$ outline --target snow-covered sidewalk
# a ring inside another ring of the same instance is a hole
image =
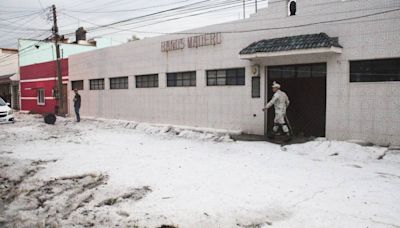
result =
[[[234,142],[221,132],[217,134],[123,122],[84,120],[79,124],[68,119],[59,119],[54,126],[43,124],[42,119],[31,115],[19,115],[16,124],[0,125],[0,227],[43,227],[47,226],[108,227],[210,227],[400,227],[400,153],[380,147],[364,147],[351,143],[321,140],[283,147],[265,142]]]

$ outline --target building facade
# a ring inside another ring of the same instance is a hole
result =
[[[383,145],[400,145],[400,77],[399,14],[400,2],[396,0],[368,1],[357,1],[294,0],[270,2],[269,7],[246,19],[143,40],[72,56],[69,60],[69,71],[70,89],[74,87],[82,89],[82,116],[130,120],[148,122],[236,130],[250,134],[265,135],[272,127],[273,110],[265,113],[261,110],[271,96],[270,86],[273,81],[278,81],[292,102],[288,109],[288,116],[297,135],[320,136],[338,140],[359,139]]]
[[[55,44],[50,41],[44,41],[21,39],[19,41],[19,56],[20,76],[21,98],[21,110],[30,112],[43,114],[50,113],[58,113],[59,102],[57,98],[58,88],[57,72],[56,51]],[[60,42],[61,64],[61,71],[63,87],[63,102],[65,109],[61,113],[68,113],[67,85],[68,83],[68,57],[69,55],[93,50],[111,45],[107,39],[100,39],[93,42],[88,42],[84,40],[74,43]]]
[[[34,113],[38,113],[42,114],[49,113],[57,113],[56,106],[57,108],[57,100],[55,94],[58,88],[57,77],[57,65],[56,61],[48,61],[50,62],[39,63],[31,65],[25,66],[20,66],[21,84],[21,109],[24,111],[28,111]],[[63,80],[63,87],[67,88],[66,87],[68,80],[68,59],[61,59],[61,73]],[[66,105],[66,98],[64,102]],[[65,92],[67,91],[65,88]]]
[[[18,56],[18,50],[14,49],[4,48],[0,48],[0,95],[6,102],[10,103],[13,109],[19,109],[19,79]]]

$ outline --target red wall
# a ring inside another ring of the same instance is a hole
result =
[[[20,84],[21,98],[21,110],[44,114],[47,113],[54,113],[57,103],[56,99],[53,98],[53,89],[58,87],[57,80],[57,74],[56,76],[57,68],[56,60],[55,61],[47,62],[20,67],[20,74],[21,80]],[[45,105],[37,105],[37,89],[42,88],[45,90]],[[62,71],[62,76],[68,76],[68,59],[61,59]],[[53,77],[55,79],[40,81],[28,82],[24,82],[24,80],[40,79]],[[67,82],[67,79],[63,79],[63,82]]]
[[[56,61],[49,61],[51,62],[47,62],[41,63],[25,66],[20,67],[20,78],[21,80],[42,78],[55,77],[57,76],[57,66]],[[61,62],[62,76],[67,76],[68,74],[68,59],[62,59]]]
[[[51,113],[55,113],[55,108],[57,104],[57,102],[55,99],[51,100],[46,99],[45,101],[45,105],[37,105],[37,100],[27,100],[21,99],[21,107],[23,107],[22,111],[23,110],[26,111],[30,111],[34,113],[44,114]]]
[[[37,96],[37,92],[36,89],[40,88],[44,88],[45,90],[45,95],[46,97],[50,97],[53,96],[52,91],[55,85],[56,87],[57,85],[57,81],[53,80],[52,81],[48,81],[32,82],[22,82],[21,85],[21,97],[35,97]]]
[[[53,96],[52,91],[55,85],[56,87],[57,85],[57,81],[53,80],[49,81],[31,82],[22,82],[21,85],[21,109],[31,111],[37,113],[46,113],[55,112],[55,107],[57,103],[55,99],[45,99],[45,105],[38,105],[37,103],[37,99],[31,100],[33,99],[23,99],[23,97],[37,97],[37,89],[40,88],[44,88],[45,92],[45,97],[51,97]]]

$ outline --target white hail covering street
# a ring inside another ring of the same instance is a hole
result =
[[[303,144],[284,146],[263,142],[232,141],[223,132],[205,133],[166,126],[162,127],[123,121],[87,120],[77,123],[70,119],[58,118],[56,125],[46,125],[40,116],[16,114],[16,124],[0,124],[0,227],[49,227],[53,226],[100,227],[208,227],[400,227],[400,151],[381,147],[364,147],[357,144],[319,139]]]

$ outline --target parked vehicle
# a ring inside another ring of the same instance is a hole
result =
[[[9,106],[10,104],[5,102],[1,97],[0,99],[0,123],[14,123],[14,121],[13,108],[12,110]]]

